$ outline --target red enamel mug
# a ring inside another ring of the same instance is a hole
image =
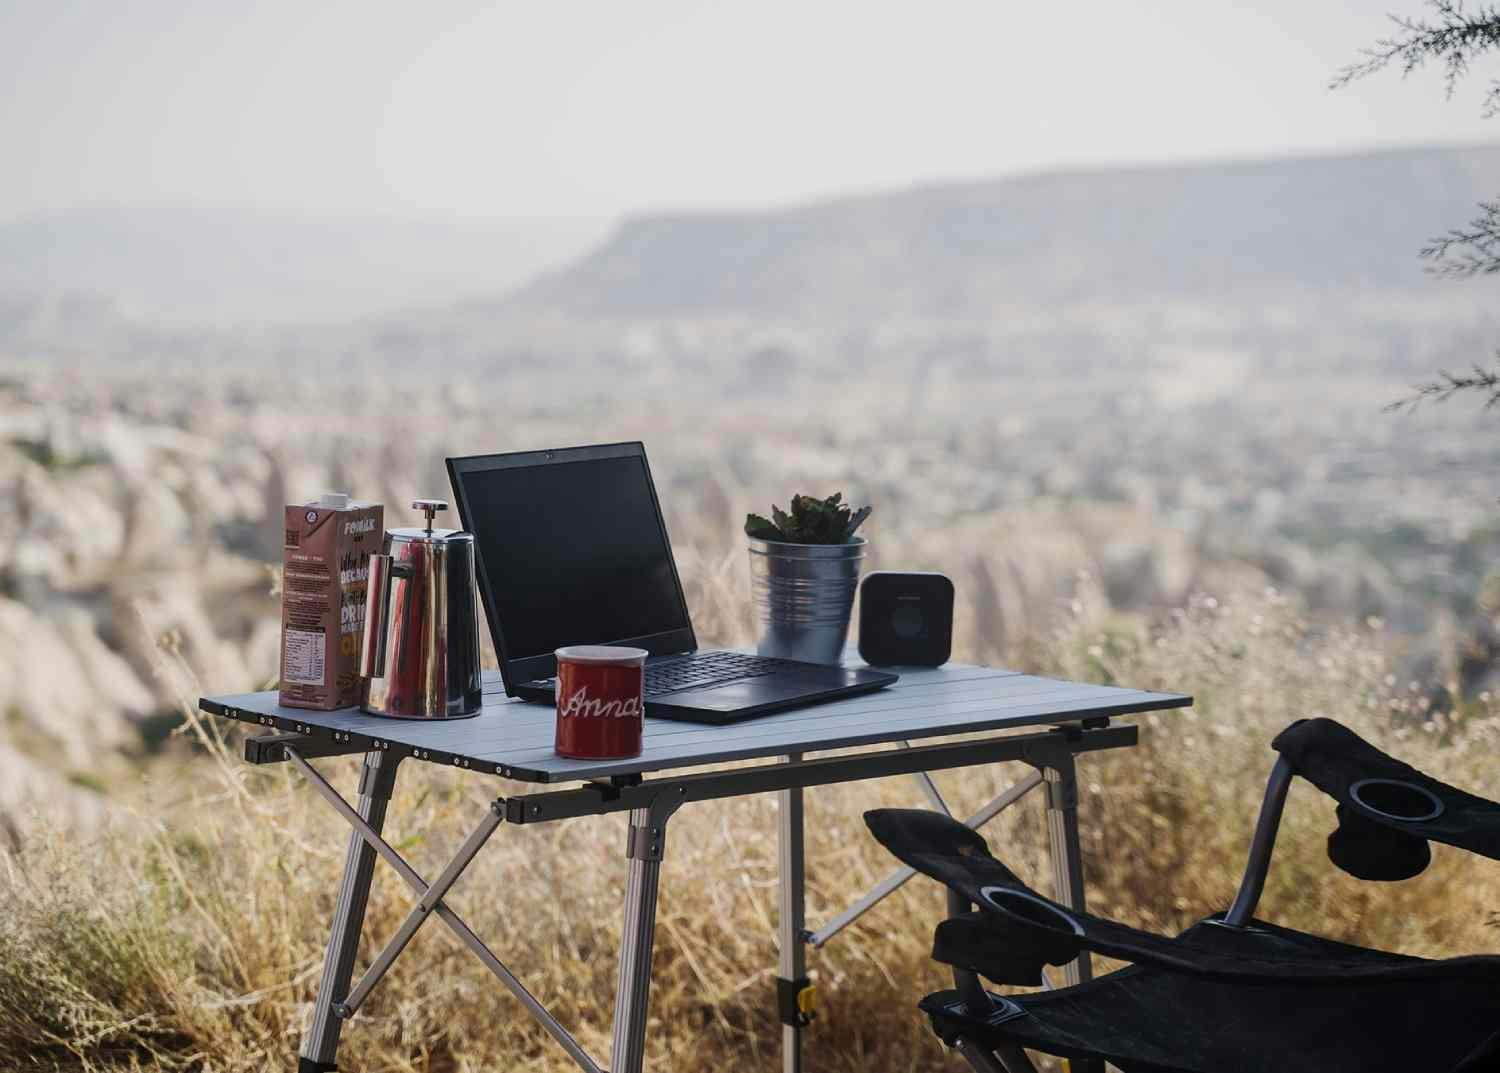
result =
[[[618,759],[638,756],[642,749],[644,708],[643,685],[643,665],[649,653],[644,649],[613,646],[570,646],[557,649],[556,726],[555,751],[561,756],[578,759]]]

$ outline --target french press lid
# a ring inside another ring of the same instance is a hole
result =
[[[472,542],[474,536],[466,531],[433,527],[435,514],[448,510],[448,502],[436,499],[416,499],[411,502],[412,509],[422,511],[425,517],[425,528],[400,528],[389,530],[387,535],[390,540],[411,543],[427,543]]]

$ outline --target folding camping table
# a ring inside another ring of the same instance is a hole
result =
[[[604,1073],[571,1034],[442,899],[501,823],[531,824],[628,811],[627,880],[609,1070],[618,1073],[642,1070],[659,876],[670,818],[685,803],[769,792],[779,793],[779,970],[777,994],[785,1073],[799,1072],[801,1032],[810,1019],[812,993],[805,969],[806,947],[819,947],[915,874],[901,867],[836,917],[812,931],[804,923],[803,790],[808,787],[899,775],[916,776],[934,809],[949,811],[928,772],[1018,760],[1034,769],[964,821],[977,828],[1043,784],[1057,900],[1080,910],[1085,906],[1077,818],[1076,755],[1136,744],[1136,727],[1110,723],[1113,716],[1186,706],[1190,697],[1046,679],[999,669],[951,664],[939,669],[905,669],[898,684],[880,692],[719,727],[646,719],[644,752],[628,760],[578,761],[553,752],[554,710],[507,699],[497,675],[486,675],[483,710],[474,718],[450,721],[405,721],[367,715],[354,709],[321,712],[279,707],[275,691],[200,699],[202,710],[277,731],[245,740],[245,757],[252,763],[292,762],[353,828],[311,1024],[303,1043],[298,1073],[333,1070],[342,1023],[354,1014],[424,921],[434,914],[491,970],[586,1073]],[[381,836],[397,766],[406,757],[522,782],[582,785],[498,797],[456,854],[429,884]],[[358,981],[350,985],[376,855],[392,866],[418,896],[408,915]],[[357,807],[348,803],[308,762],[315,757],[364,753]],[[1087,953],[1063,970],[1070,984],[1090,977]],[[963,738],[914,746],[920,739]],[[765,764],[725,764],[770,758]]]

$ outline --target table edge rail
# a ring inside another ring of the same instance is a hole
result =
[[[585,769],[564,773],[508,763],[483,761],[462,754],[416,746],[360,732],[333,729],[290,717],[238,708],[213,697],[199,697],[198,707],[205,713],[264,728],[296,734],[314,741],[328,741],[340,747],[339,752],[388,752],[399,756],[518,781],[548,785],[588,782],[595,778],[636,777],[699,766],[692,764],[633,765],[628,761],[602,762],[597,773]],[[1192,706],[1191,695],[1142,692],[1140,700],[1101,705],[1071,718],[1042,718],[1026,723],[1008,723],[1004,716],[990,723],[980,721],[969,727],[940,729],[928,734],[905,732],[898,734],[881,733],[826,746],[824,750],[809,745],[800,751],[830,751],[929,738],[986,733],[998,730],[1029,730],[1042,726],[1078,728],[1092,723],[1100,725],[1115,717]],[[789,747],[766,748],[746,748],[741,756],[732,751],[720,754],[712,763],[731,763],[782,755]],[[632,769],[624,772],[617,770],[622,765]]]

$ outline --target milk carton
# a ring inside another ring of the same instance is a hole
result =
[[[369,554],[381,550],[383,535],[383,506],[352,502],[343,494],[324,494],[318,501],[286,507],[283,563],[280,703],[285,706],[329,710],[356,704],[359,699],[358,665],[368,578]]]

